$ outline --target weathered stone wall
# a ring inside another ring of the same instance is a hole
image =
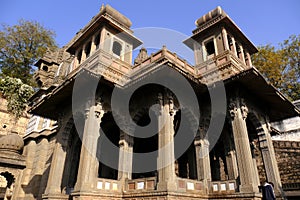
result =
[[[4,98],[0,96],[0,136],[8,134],[11,131],[17,132],[20,136],[23,136],[25,133],[26,127],[28,122],[29,116],[24,114],[16,123],[12,116],[12,115],[7,112],[7,102]]]
[[[292,141],[273,141],[276,157],[278,164],[278,166],[280,173],[282,184],[295,183],[300,183],[300,142]]]

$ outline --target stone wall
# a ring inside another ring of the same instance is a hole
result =
[[[294,183],[300,183],[300,142],[298,141],[273,141],[276,157],[278,164],[279,172],[280,170],[281,180],[284,187],[285,184]]]
[[[25,132],[29,117],[26,113],[26,115],[24,114],[16,123],[12,116],[12,115],[7,112],[7,102],[4,98],[0,96],[0,136],[3,135],[5,135],[11,132],[12,131],[16,132],[21,136],[23,136]]]

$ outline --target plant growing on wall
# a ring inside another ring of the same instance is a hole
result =
[[[7,77],[0,79],[0,95],[6,99],[8,104],[7,103],[7,108],[8,112],[12,113],[16,119],[20,118],[24,112],[26,108],[27,102],[30,97],[33,93],[34,91],[32,87],[28,85],[23,83],[20,79],[16,78]]]

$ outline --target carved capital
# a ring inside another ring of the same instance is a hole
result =
[[[175,112],[174,109],[174,102],[172,94],[168,94],[168,98],[169,108],[169,113],[172,117],[173,116]]]
[[[163,99],[163,97],[162,93],[158,93],[157,99],[156,101],[157,105],[153,106],[152,105],[152,109],[158,117],[159,116],[162,114]]]
[[[162,93],[158,93],[157,99],[157,103],[161,106],[163,105],[163,97]]]
[[[99,102],[97,102],[95,106],[95,111],[94,109],[95,115],[95,116],[97,119],[101,119],[104,113],[104,111],[101,103]]]
[[[241,112],[243,119],[246,119],[248,114],[248,107],[247,107],[244,99],[241,99],[241,104],[240,109],[241,107]]]
[[[233,119],[236,117],[238,111],[236,103],[237,102],[233,102],[235,101],[231,99],[229,105],[228,105],[230,117]]]

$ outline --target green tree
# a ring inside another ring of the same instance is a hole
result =
[[[48,49],[53,50],[57,47],[56,43],[54,39],[55,34],[54,32],[43,27],[42,25],[35,21],[28,21],[21,19],[17,25],[11,26],[6,25],[2,25],[2,31],[0,31],[0,74],[2,78],[8,76],[21,79],[23,83],[30,85],[34,85],[34,82],[32,78],[34,70],[34,63],[45,54]]]
[[[259,53],[252,55],[252,60],[255,67],[266,77],[268,81],[291,100],[300,99],[300,35],[292,35],[286,40],[279,44],[279,47],[277,48],[269,44],[267,45],[258,47]]]
[[[26,108],[26,105],[29,98],[33,93],[34,91],[32,87],[28,85],[23,83],[20,79],[16,78],[7,77],[5,78],[0,79],[0,97],[4,97],[7,101],[8,102],[7,107],[8,112],[9,112],[14,115],[15,119],[17,119],[22,116],[23,113]]]

